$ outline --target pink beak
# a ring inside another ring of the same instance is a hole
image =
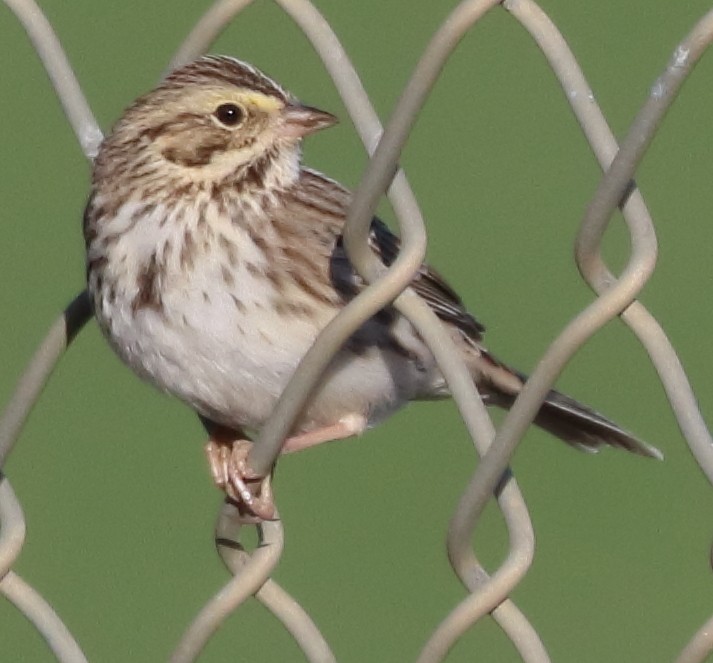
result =
[[[334,125],[338,122],[338,118],[330,113],[311,107],[296,103],[290,103],[284,107],[281,114],[284,122],[282,133],[284,137],[298,139]]]

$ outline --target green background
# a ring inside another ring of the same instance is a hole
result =
[[[84,330],[57,369],[6,467],[29,521],[27,542],[15,568],[54,605],[93,662],[164,661],[199,608],[228,578],[213,549],[212,528],[220,497],[209,481],[202,450],[203,432],[191,411],[139,382],[112,354],[92,323]],[[687,451],[652,366],[631,333],[615,320],[577,355],[558,382],[561,389],[597,407],[665,452],[666,462],[658,463],[612,451],[592,457],[570,450],[536,430],[528,434],[512,464],[536,524],[537,550],[534,566],[513,594],[557,662],[669,661],[713,611],[709,557],[713,528],[713,493]],[[575,272],[571,246],[580,216],[598,181],[598,169],[551,72],[525,31],[498,9],[464,39],[431,95],[401,160],[430,224],[429,258],[459,290],[473,312],[488,326],[488,347],[512,364],[528,371],[567,321],[593,297]],[[361,439],[326,446],[281,461],[275,488],[286,531],[286,550],[275,576],[310,612],[343,663],[412,661],[434,627],[465,594],[445,561],[444,536],[449,516],[475,464],[472,446],[451,403],[413,405]],[[34,348],[58,313],[83,284],[83,249],[79,225],[90,172],[24,33],[5,7],[0,10],[0,183],[2,235],[0,261],[0,400],[5,403]],[[706,417],[713,417],[710,197],[713,56],[707,57],[686,85],[636,176],[657,224],[661,249],[658,269],[641,296],[675,342]],[[102,127],[107,128],[132,98],[150,88],[207,2],[156,0],[145,3],[45,0],[43,6],[59,34]],[[709,6],[703,0],[591,1],[543,0],[543,6],[565,34],[617,136],[624,133],[676,44]],[[317,3],[344,41],[381,116],[386,118],[429,37],[454,3],[403,0]],[[223,34],[213,50],[253,61],[309,103],[347,116],[307,40],[273,4],[258,1]],[[251,601],[236,612],[209,645],[200,661],[301,661],[289,637],[266,611]],[[309,164],[354,187],[366,159],[349,121],[310,140],[305,154]],[[40,662],[52,660],[40,639],[15,609],[2,600],[0,610],[0,660]],[[518,661],[514,649],[492,621],[486,618],[458,643],[448,661]],[[478,554],[494,570],[508,548],[501,519],[491,507],[478,530]],[[607,238],[607,257],[616,266],[626,257],[627,237],[618,219]]]

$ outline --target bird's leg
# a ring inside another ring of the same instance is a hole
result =
[[[275,512],[270,481],[270,475],[263,477],[253,473],[246,462],[253,443],[245,437],[244,431],[230,429],[204,420],[204,424],[210,434],[210,438],[205,446],[205,450],[214,483],[245,512],[256,519],[255,522],[273,519]],[[296,435],[286,439],[280,453],[294,453],[329,441],[347,438],[361,433],[366,429],[367,419],[361,415],[347,415],[334,424]]]
[[[303,450],[326,442],[348,438],[363,433],[367,425],[367,419],[362,415],[353,414],[342,417],[336,424],[316,429],[287,438],[282,447],[282,453],[291,453]]]

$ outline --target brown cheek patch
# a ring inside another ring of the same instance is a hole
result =
[[[171,163],[185,167],[198,167],[208,165],[215,155],[227,151],[230,146],[230,134],[214,126],[208,117],[200,114],[183,113],[170,121],[144,131],[143,136],[152,141],[158,141],[162,156]]]
[[[177,165],[185,167],[199,167],[207,165],[212,161],[214,155],[222,153],[228,150],[228,145],[225,140],[206,143],[196,143],[192,145],[176,146],[166,147],[161,153],[166,160]]]

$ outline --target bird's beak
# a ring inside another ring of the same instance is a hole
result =
[[[287,138],[291,138],[298,139],[321,130],[332,126],[338,122],[338,118],[330,113],[311,107],[296,103],[290,103],[283,108],[282,112],[283,124],[282,134]]]

